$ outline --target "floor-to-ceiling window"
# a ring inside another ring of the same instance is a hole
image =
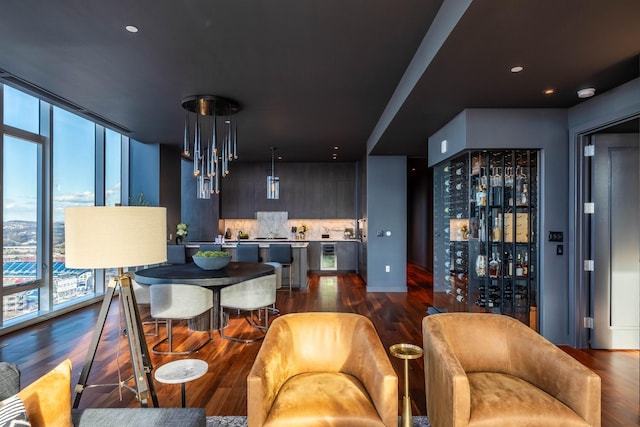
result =
[[[71,206],[92,206],[96,204],[95,191],[96,184],[95,161],[95,124],[85,119],[54,106],[53,113],[53,136],[52,140],[53,154],[53,219],[54,229],[64,231],[64,209]],[[62,304],[94,293],[95,281],[92,270],[64,268],[64,233],[56,233],[53,245],[54,257],[53,301],[54,305]]]
[[[3,91],[3,128],[2,137],[3,259],[3,285],[2,289],[3,319],[10,320],[39,310],[39,287],[42,276],[42,257],[40,231],[42,226],[41,215],[41,203],[42,187],[41,183],[42,155],[42,139],[39,134],[39,107],[40,103],[38,99],[6,86]]]
[[[105,274],[108,281],[110,272],[66,268],[64,246],[64,208],[69,206],[114,205],[120,204],[123,198],[122,179],[122,157],[128,155],[122,149],[125,138],[120,134],[10,86],[0,84],[0,96],[2,115],[0,146],[3,207],[1,214],[3,225],[3,285],[0,290],[3,306],[0,327],[12,325],[94,297],[104,291]]]

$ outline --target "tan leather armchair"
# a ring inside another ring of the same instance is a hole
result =
[[[422,324],[424,352],[427,412],[432,427],[469,426],[601,426],[601,378],[521,322],[505,315],[478,313],[442,313],[425,317]]]
[[[384,348],[371,321],[360,314],[324,312],[320,313],[299,313],[283,315],[272,322],[247,380],[248,396],[248,427],[275,426],[335,427],[398,426],[398,379]]]

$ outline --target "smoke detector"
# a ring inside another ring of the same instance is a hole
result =
[[[580,98],[588,98],[594,96],[595,92],[595,88],[585,88],[577,91],[577,96]]]

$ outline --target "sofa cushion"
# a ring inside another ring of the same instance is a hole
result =
[[[367,392],[361,382],[354,376],[337,372],[313,372],[296,375],[287,380],[280,389],[265,422],[263,427],[286,426],[323,426],[330,425],[334,427],[340,426],[349,427],[384,426]]]
[[[0,402],[0,427],[26,427],[30,425],[24,404],[16,395],[14,395]]]
[[[206,427],[206,418],[204,408],[88,408],[86,409],[74,409],[72,412],[73,423],[75,427],[99,427],[103,426],[108,427],[138,427],[142,426],[167,427]]]
[[[19,370],[15,364],[4,362],[0,362],[0,400],[3,400],[12,396],[18,393],[20,385],[20,374]]]
[[[31,425],[35,427],[72,427],[71,416],[71,361],[67,359],[61,363],[55,368],[26,387],[18,393],[18,397],[24,402]]]
[[[519,378],[507,374],[488,372],[467,373],[469,384],[471,400],[471,408],[469,426],[477,427],[512,426],[556,426],[571,427],[578,426],[582,427],[590,425],[571,409],[555,398],[527,382]]]

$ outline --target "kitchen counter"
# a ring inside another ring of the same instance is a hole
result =
[[[289,240],[249,240],[241,239],[239,244],[247,243],[258,244],[260,248],[268,248],[270,244],[291,244],[292,248],[306,248],[310,242],[303,241]],[[222,244],[223,249],[230,248],[236,248],[238,244],[237,240],[233,241],[227,241]]]

